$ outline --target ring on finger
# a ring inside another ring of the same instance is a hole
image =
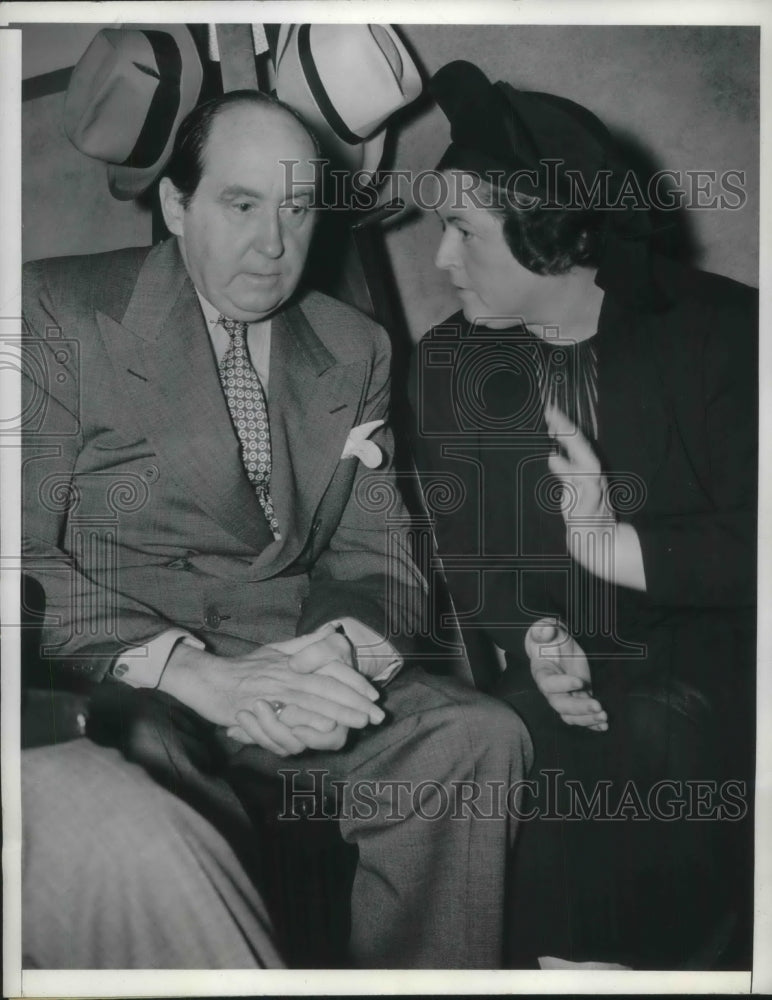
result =
[[[283,702],[278,700],[274,700],[269,702],[270,706],[274,712],[276,718],[279,719],[282,712],[286,707],[286,704]]]

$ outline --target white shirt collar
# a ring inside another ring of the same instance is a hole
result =
[[[200,303],[205,320],[210,327],[218,326],[221,314],[196,288],[196,294]],[[248,323],[248,328],[262,328],[268,333],[270,330],[271,319]]]
[[[267,396],[270,372],[271,320],[267,319],[248,324],[246,338],[249,355]],[[196,290],[215,357],[218,363],[226,353],[230,341],[230,337],[220,322],[220,312]]]

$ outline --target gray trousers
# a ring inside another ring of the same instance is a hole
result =
[[[83,740],[22,752],[23,887],[22,892],[22,967],[42,969],[173,968],[210,969],[283,967],[273,942],[271,924],[260,896],[246,877],[235,855],[221,835],[187,804],[156,784],[141,768],[126,761],[119,752]]]
[[[341,834],[359,850],[351,903],[350,965],[366,968],[497,968],[503,965],[506,867],[517,824],[505,806],[506,790],[523,778],[531,759],[530,740],[520,719],[508,706],[451,681],[412,670],[389,684],[383,703],[389,717],[384,724],[354,738],[343,751],[281,759],[256,747],[240,748],[197,720],[177,703],[118,685],[108,692],[113,706],[102,714],[101,738],[109,728],[127,759],[142,763],[158,783],[195,807],[194,818],[210,817],[242,859],[255,815],[248,802],[248,789],[284,770],[298,771],[299,788],[312,770],[337,783]],[[134,879],[143,895],[165,897],[148,908],[159,907],[173,925],[179,891],[178,872],[165,877],[162,863],[147,875],[147,841],[179,841],[176,818],[167,813],[168,830],[147,838],[138,817],[146,813],[132,802],[129,809],[100,782],[107,795],[101,805],[84,788],[80,812],[68,810],[62,838],[76,853],[74,860],[92,871],[88,881],[107,882],[115,911],[120,912],[120,881]],[[225,915],[230,896],[221,894],[217,866],[200,869],[203,903],[193,907],[191,941],[206,937],[207,907],[212,898],[222,939],[249,937],[250,952],[234,953],[251,956],[255,964],[276,964],[276,957],[262,949],[267,929],[263,906],[253,891],[239,897],[252,917]],[[145,845],[145,853],[122,858],[116,874],[110,842],[94,835],[89,823],[108,801],[122,816],[119,827],[130,825],[135,843]],[[56,860],[39,849],[29,859],[25,889],[26,910],[33,911],[45,904],[45,883],[56,878],[63,852],[56,850]],[[51,803],[36,789],[36,814],[26,816],[25,829],[51,818]],[[78,920],[78,937],[88,937],[96,915],[93,895]],[[249,881],[231,855],[223,872],[229,884],[240,885]],[[231,944],[227,945],[215,968],[228,966]],[[119,968],[121,963],[103,954],[101,964]],[[24,925],[36,937],[35,913]],[[208,845],[225,843],[208,829]],[[177,922],[178,933],[166,937],[180,938],[185,924]],[[188,828],[193,820],[187,811],[182,813]],[[103,751],[93,750],[94,767]],[[111,766],[120,766],[111,752]]]

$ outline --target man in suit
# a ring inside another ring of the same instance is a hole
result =
[[[362,315],[320,294],[299,289],[315,219],[315,142],[291,110],[254,92],[236,92],[201,106],[181,125],[159,194],[171,240],[154,247],[37,263],[28,268],[23,301],[29,340],[26,413],[40,416],[28,437],[24,469],[26,569],[45,590],[44,652],[65,668],[101,683],[91,703],[91,736],[115,746],[217,827],[252,874],[258,852],[253,819],[260,806],[258,790],[290,753],[301,777],[310,767],[342,782],[340,831],[360,852],[352,896],[351,962],[370,967],[495,967],[501,963],[505,855],[515,824],[493,799],[521,777],[530,751],[528,737],[513,711],[454,682],[402,667],[420,618],[424,585],[409,555],[403,510],[391,467],[392,441],[388,428],[389,350],[385,333]],[[97,756],[114,754],[83,739],[62,766],[59,748],[35,751],[35,781],[27,782],[28,816],[45,814],[42,773],[53,772],[59,789],[82,782]],[[83,802],[63,836],[73,872],[106,847],[88,835],[93,817]],[[456,780],[477,783],[476,809],[449,809],[441,791]],[[28,866],[27,901],[44,898],[46,851],[37,850],[37,866]],[[130,808],[95,800],[90,809],[136,826],[135,795]],[[95,961],[90,941],[81,948],[75,936],[67,941],[67,962]],[[131,951],[133,965],[168,963],[152,941],[148,952]],[[160,881],[157,889],[173,919],[180,892]],[[41,947],[34,912],[28,912],[28,954]],[[149,871],[139,857],[119,870],[141,880]],[[364,782],[373,807],[352,808]],[[356,449],[379,468],[372,479]],[[367,431],[376,431],[366,453],[360,443]],[[90,925],[81,912],[81,944]],[[408,791],[397,803],[395,781]]]

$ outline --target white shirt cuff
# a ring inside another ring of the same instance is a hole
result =
[[[142,645],[124,650],[117,658],[111,669],[112,676],[133,687],[142,688],[157,688],[171,653],[178,642],[182,641],[199,649],[205,649],[205,644],[184,630],[173,628],[165,631]]]
[[[346,617],[329,623],[337,627],[341,627],[356,650],[359,671],[371,681],[385,684],[400,670],[404,662],[403,658],[391,644],[375,631],[357,619]]]

